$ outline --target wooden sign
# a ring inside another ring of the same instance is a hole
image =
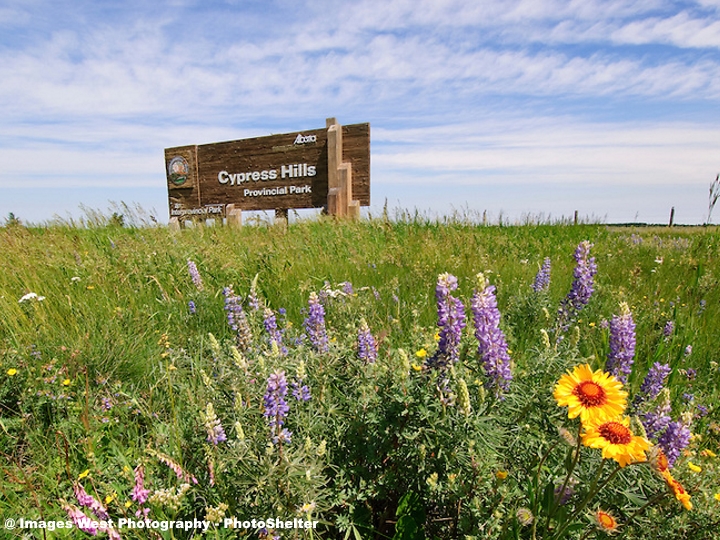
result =
[[[165,149],[165,157],[170,216],[177,219],[224,217],[231,210],[279,210],[295,208],[326,208],[332,215],[353,215],[352,206],[370,206],[370,127],[368,123],[340,126],[332,119],[328,119],[326,128],[226,142],[178,147]]]

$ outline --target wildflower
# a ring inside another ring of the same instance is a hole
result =
[[[668,320],[665,325],[663,329],[663,333],[664,337],[670,337],[674,331],[675,325],[674,321],[670,320]]]
[[[685,357],[689,357],[692,353],[693,347],[692,349],[692,345],[687,345],[684,352]]]
[[[535,518],[531,510],[527,508],[521,507],[516,512],[516,516],[519,523],[523,526],[528,526],[533,523]]]
[[[306,332],[315,351],[321,353],[329,352],[328,339],[325,323],[325,312],[316,292],[311,292],[309,299],[308,317],[304,320],[304,325]]]
[[[316,506],[316,502],[309,502],[311,503],[306,503],[301,507],[298,509],[299,513],[310,513],[315,510]]]
[[[690,443],[691,433],[690,429],[681,421],[675,421],[669,423],[665,431],[657,441],[667,456],[670,468],[672,468],[675,462],[684,448]]]
[[[622,384],[612,376],[600,370],[593,372],[588,364],[574,367],[572,373],[568,371],[556,384],[553,395],[559,406],[567,406],[569,419],[580,416],[582,422],[592,419],[614,418],[622,413],[626,406],[627,393],[622,388]]]
[[[543,262],[541,267],[536,275],[532,288],[536,292],[546,291],[549,287],[550,281],[551,261],[549,257],[546,257]]]
[[[260,303],[259,299],[257,295],[257,283],[259,275],[260,274],[256,274],[252,281],[248,298],[248,304],[254,311],[258,311],[260,307]]]
[[[148,452],[155,456],[159,461],[167,466],[172,469],[175,473],[178,479],[184,480],[187,482],[191,482],[196,485],[198,482],[196,478],[183,470],[181,466],[171,458],[168,456],[152,450],[148,450]]]
[[[669,389],[665,388],[661,390],[659,403],[654,410],[644,412],[640,416],[641,421],[646,431],[648,437],[655,440],[667,427],[672,420],[669,414],[671,411],[671,407]]]
[[[195,303],[193,301],[189,301],[188,304],[189,313],[192,314],[196,314],[196,310],[197,311]]]
[[[696,465],[691,462],[688,462],[688,468],[692,471],[696,473],[698,473],[702,472],[702,468],[701,467]]]
[[[98,530],[96,526],[98,524],[97,521],[92,520],[79,509],[73,505],[63,504],[62,505],[64,509],[75,526],[80,530],[94,536],[97,535]]]
[[[678,482],[668,471],[662,475],[668,486],[678,501],[680,501],[686,510],[691,510],[692,508],[691,497],[686,491],[680,482]]]
[[[720,502],[720,493],[717,493],[713,495],[714,499]]]
[[[205,520],[213,523],[217,523],[222,521],[225,516],[225,512],[228,510],[229,506],[225,503],[221,503],[216,507],[205,507],[206,514],[205,515]]]
[[[227,441],[227,438],[225,432],[214,410],[214,407],[210,401],[207,405],[205,413],[205,425],[207,432],[207,441],[212,443],[216,446],[221,442]]]
[[[202,280],[196,265],[192,260],[188,259],[187,262],[188,270],[192,280],[198,291],[203,291],[204,288]]]
[[[15,368],[11,368],[6,371],[6,374],[11,377],[17,374],[18,372],[19,371]]]
[[[283,427],[285,419],[289,411],[289,407],[285,399],[287,392],[287,383],[284,371],[277,371],[271,374],[267,381],[267,388],[264,398],[264,415],[268,420],[271,430],[272,438],[272,442],[276,444],[280,442],[290,442],[290,437],[291,433]]]
[[[594,257],[589,257],[590,249],[594,245],[587,241],[583,241],[577,247],[574,256],[577,263],[574,272],[574,280],[570,291],[564,300],[562,301],[558,310],[558,321],[557,321],[559,332],[565,332],[569,327],[571,322],[577,315],[588,303],[594,291],[594,277],[597,272],[597,267]]]
[[[667,457],[664,453],[661,447],[657,446],[652,446],[648,452],[648,461],[652,469],[659,474],[664,477],[665,473],[669,472],[669,463]]]
[[[434,355],[426,360],[426,364],[430,367],[435,367],[443,371],[450,364],[454,364],[459,359],[459,347],[462,331],[466,327],[464,307],[460,300],[452,296],[451,292],[458,288],[457,277],[447,273],[438,276],[436,288],[436,294],[439,332],[438,349]]]
[[[284,356],[288,354],[288,349],[283,344],[282,332],[278,329],[276,316],[272,310],[267,307],[264,311],[264,326],[269,336],[271,347],[277,348],[278,352]]]
[[[310,390],[308,386],[303,384],[303,378],[296,378],[292,383],[293,390],[292,393],[293,397],[298,401],[308,402],[311,398],[311,394]]]
[[[495,474],[496,478],[500,480],[504,480],[507,478],[508,474],[508,472],[506,471],[497,471]]]
[[[458,405],[465,415],[469,416],[472,411],[469,392],[467,384],[465,380],[460,376],[457,381],[458,391]]]
[[[134,470],[134,474],[135,484],[132,491],[131,499],[141,505],[147,501],[150,491],[144,488],[144,469],[142,465],[138,465]]]
[[[714,458],[718,456],[712,451],[708,449],[706,449],[701,451],[701,455],[704,457]]]
[[[583,424],[584,430],[582,434],[582,441],[585,446],[602,450],[602,457],[606,459],[614,459],[622,467],[635,462],[643,462],[647,460],[645,452],[650,448],[650,443],[644,438],[633,435],[629,428],[629,419],[625,417],[619,417],[614,420],[602,420],[592,419]]]
[[[610,332],[609,343],[610,349],[605,369],[623,383],[627,383],[628,376],[631,372],[632,368],[636,342],[635,335],[635,325],[629,308],[627,303],[623,302],[620,305],[620,316],[613,316],[610,325]]]
[[[416,351],[415,356],[419,358],[423,358],[423,359],[427,357],[427,351],[423,348],[419,349],[421,350]]]
[[[73,486],[73,490],[76,498],[80,506],[89,508],[95,515],[101,519],[106,520],[109,518],[106,508],[97,500],[93,496],[88,494],[84,489],[83,486],[76,482]]]
[[[485,373],[498,395],[503,391],[508,391],[512,377],[510,364],[511,362],[505,335],[499,327],[500,317],[495,294],[495,287],[490,285],[486,278],[481,274],[477,274],[478,286],[475,290],[471,303],[471,309],[473,314],[475,330],[475,336],[478,341],[478,347],[477,352],[481,359]]]
[[[640,388],[640,392],[636,396],[634,401],[635,407],[646,400],[653,400],[659,395],[662,390],[671,371],[670,365],[655,362],[648,372]]]
[[[577,444],[577,440],[575,436],[567,429],[563,427],[558,427],[558,433],[563,440],[571,447],[575,447]]]
[[[232,287],[226,287],[223,291],[225,298],[225,309],[227,313],[227,320],[230,327],[236,334],[236,342],[239,349],[243,350],[247,348],[251,340],[251,331],[241,304],[241,299],[235,295]]]
[[[71,380],[68,378],[67,378],[63,380],[62,383],[63,386],[69,386],[71,384]]]
[[[360,322],[360,326],[358,330],[358,336],[357,340],[358,348],[358,357],[367,363],[374,363],[377,359],[377,345],[368,325],[365,319],[363,317]]]
[[[22,303],[30,301],[37,301],[39,302],[45,300],[45,296],[39,296],[35,293],[34,292],[30,292],[21,297],[18,302]]]
[[[594,514],[595,523],[598,529],[608,534],[613,534],[617,532],[618,524],[616,520],[612,515],[605,511],[598,509]]]
[[[82,479],[88,476],[91,470],[87,469],[81,473],[80,474],[78,477],[78,479]]]

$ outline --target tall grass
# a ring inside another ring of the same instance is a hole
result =
[[[301,359],[319,389],[317,412],[304,411],[303,427],[307,436],[345,442],[328,451],[346,454],[355,469],[343,472],[370,484],[349,495],[358,506],[329,497],[327,487],[344,479],[328,479],[315,447],[307,443],[291,463],[271,462],[260,448],[204,457],[226,467],[239,466],[251,477],[288,481],[271,496],[288,506],[291,493],[317,498],[317,505],[337,514],[340,531],[379,531],[408,505],[392,487],[362,434],[368,429],[389,434],[398,415],[404,418],[399,436],[370,441],[377,452],[388,454],[391,478],[417,494],[428,488],[424,477],[413,477],[412,461],[421,458],[413,437],[446,435],[460,454],[441,462],[479,476],[499,466],[497,448],[501,436],[519,429],[487,415],[470,420],[449,416],[417,380],[397,379],[405,362],[419,361],[413,353],[434,348],[437,317],[433,291],[438,274],[449,272],[459,279],[457,295],[467,303],[480,271],[496,286],[499,308],[525,402],[505,404],[519,418],[535,418],[546,410],[525,411],[530,396],[545,407],[550,399],[547,386],[570,359],[603,365],[608,352],[606,321],[627,301],[637,324],[637,349],[629,389],[636,392],[648,368],[657,360],[673,366],[671,386],[675,403],[691,392],[711,412],[695,426],[706,442],[718,446],[720,385],[716,340],[720,326],[720,234],[716,228],[615,228],[597,224],[528,224],[521,226],[484,226],[464,220],[436,221],[406,214],[403,218],[340,222],[327,219],[301,220],[288,226],[198,227],[177,231],[97,216],[85,223],[64,223],[28,228],[15,224],[0,229],[0,253],[6,269],[0,275],[0,360],[4,378],[0,403],[5,442],[17,445],[24,390],[46,391],[43,368],[66,380],[76,399],[37,405],[35,429],[25,433],[23,448],[14,446],[5,455],[9,463],[20,464],[26,451],[46,465],[37,489],[13,490],[22,479],[3,484],[5,511],[21,509],[29,492],[58,497],[68,483],[59,479],[64,469],[72,477],[80,468],[107,469],[119,479],[105,488],[127,493],[128,474],[145,444],[167,444],[192,465],[205,462],[191,451],[203,447],[191,409],[215,400],[221,418],[235,417],[249,431],[263,425],[236,402],[260,403],[263,390],[247,381],[228,347],[235,339],[223,313],[223,289],[230,285],[245,298],[256,279],[256,293],[273,311],[286,310],[288,339],[301,336],[310,292],[352,286],[353,292],[327,306],[327,322],[338,348],[331,358],[317,356],[302,344],[284,361],[262,348],[254,352],[258,378],[281,366],[290,376]],[[572,282],[574,248],[583,240],[591,241],[599,269],[593,300],[577,319],[577,340],[566,358],[542,352],[541,328],[548,327]],[[386,365],[363,369],[352,356],[359,319],[364,318],[380,343]],[[111,395],[106,381],[115,381],[114,399],[127,407],[115,419],[128,427],[120,434],[90,420],[100,395]],[[458,505],[454,530],[461,530],[459,499],[480,496],[449,485],[446,491],[434,491],[438,501]],[[538,296],[529,288],[545,256],[552,260],[551,288]],[[461,434],[472,432],[490,448],[487,461],[475,464],[477,448],[465,446]],[[515,439],[516,462],[530,467],[539,449]],[[472,368],[458,368],[457,377],[467,377],[476,409],[481,385]],[[533,429],[542,445],[559,415],[552,411]],[[421,413],[407,415],[411,401],[444,428],[429,436]],[[362,422],[335,407],[342,398],[351,400],[362,414]],[[9,368],[33,374],[24,389],[5,374]],[[202,292],[192,284],[186,261],[194,261],[205,284]],[[223,485],[225,501],[250,488],[241,483]],[[466,520],[495,519],[480,504]],[[498,506],[505,496],[497,485],[481,484],[491,491]],[[262,315],[256,312],[249,321],[258,335],[262,330]],[[442,514],[438,508],[429,508],[427,520]],[[676,326],[668,337],[663,332],[669,320]],[[248,508],[257,503],[249,495],[241,497]],[[45,298],[18,301],[29,292]],[[462,357],[474,355],[466,342]],[[218,497],[218,491],[206,491],[203,497]],[[379,492],[391,502],[382,507]]]

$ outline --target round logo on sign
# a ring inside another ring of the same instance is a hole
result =
[[[168,163],[168,179],[176,186],[182,186],[187,180],[189,172],[189,166],[187,160],[181,156],[176,156]]]

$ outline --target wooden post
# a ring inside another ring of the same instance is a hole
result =
[[[228,204],[226,207],[226,215],[227,225],[231,227],[242,227],[242,212],[240,208],[235,208],[235,204]]]
[[[574,225],[577,225],[578,223],[578,210],[575,210],[574,213]]]
[[[327,118],[325,124],[329,124],[327,144],[328,152],[328,215],[345,216],[341,191],[339,166],[342,164],[342,128],[334,118]]]
[[[675,210],[673,206],[671,209],[669,221],[669,227],[671,227],[673,226]]]

